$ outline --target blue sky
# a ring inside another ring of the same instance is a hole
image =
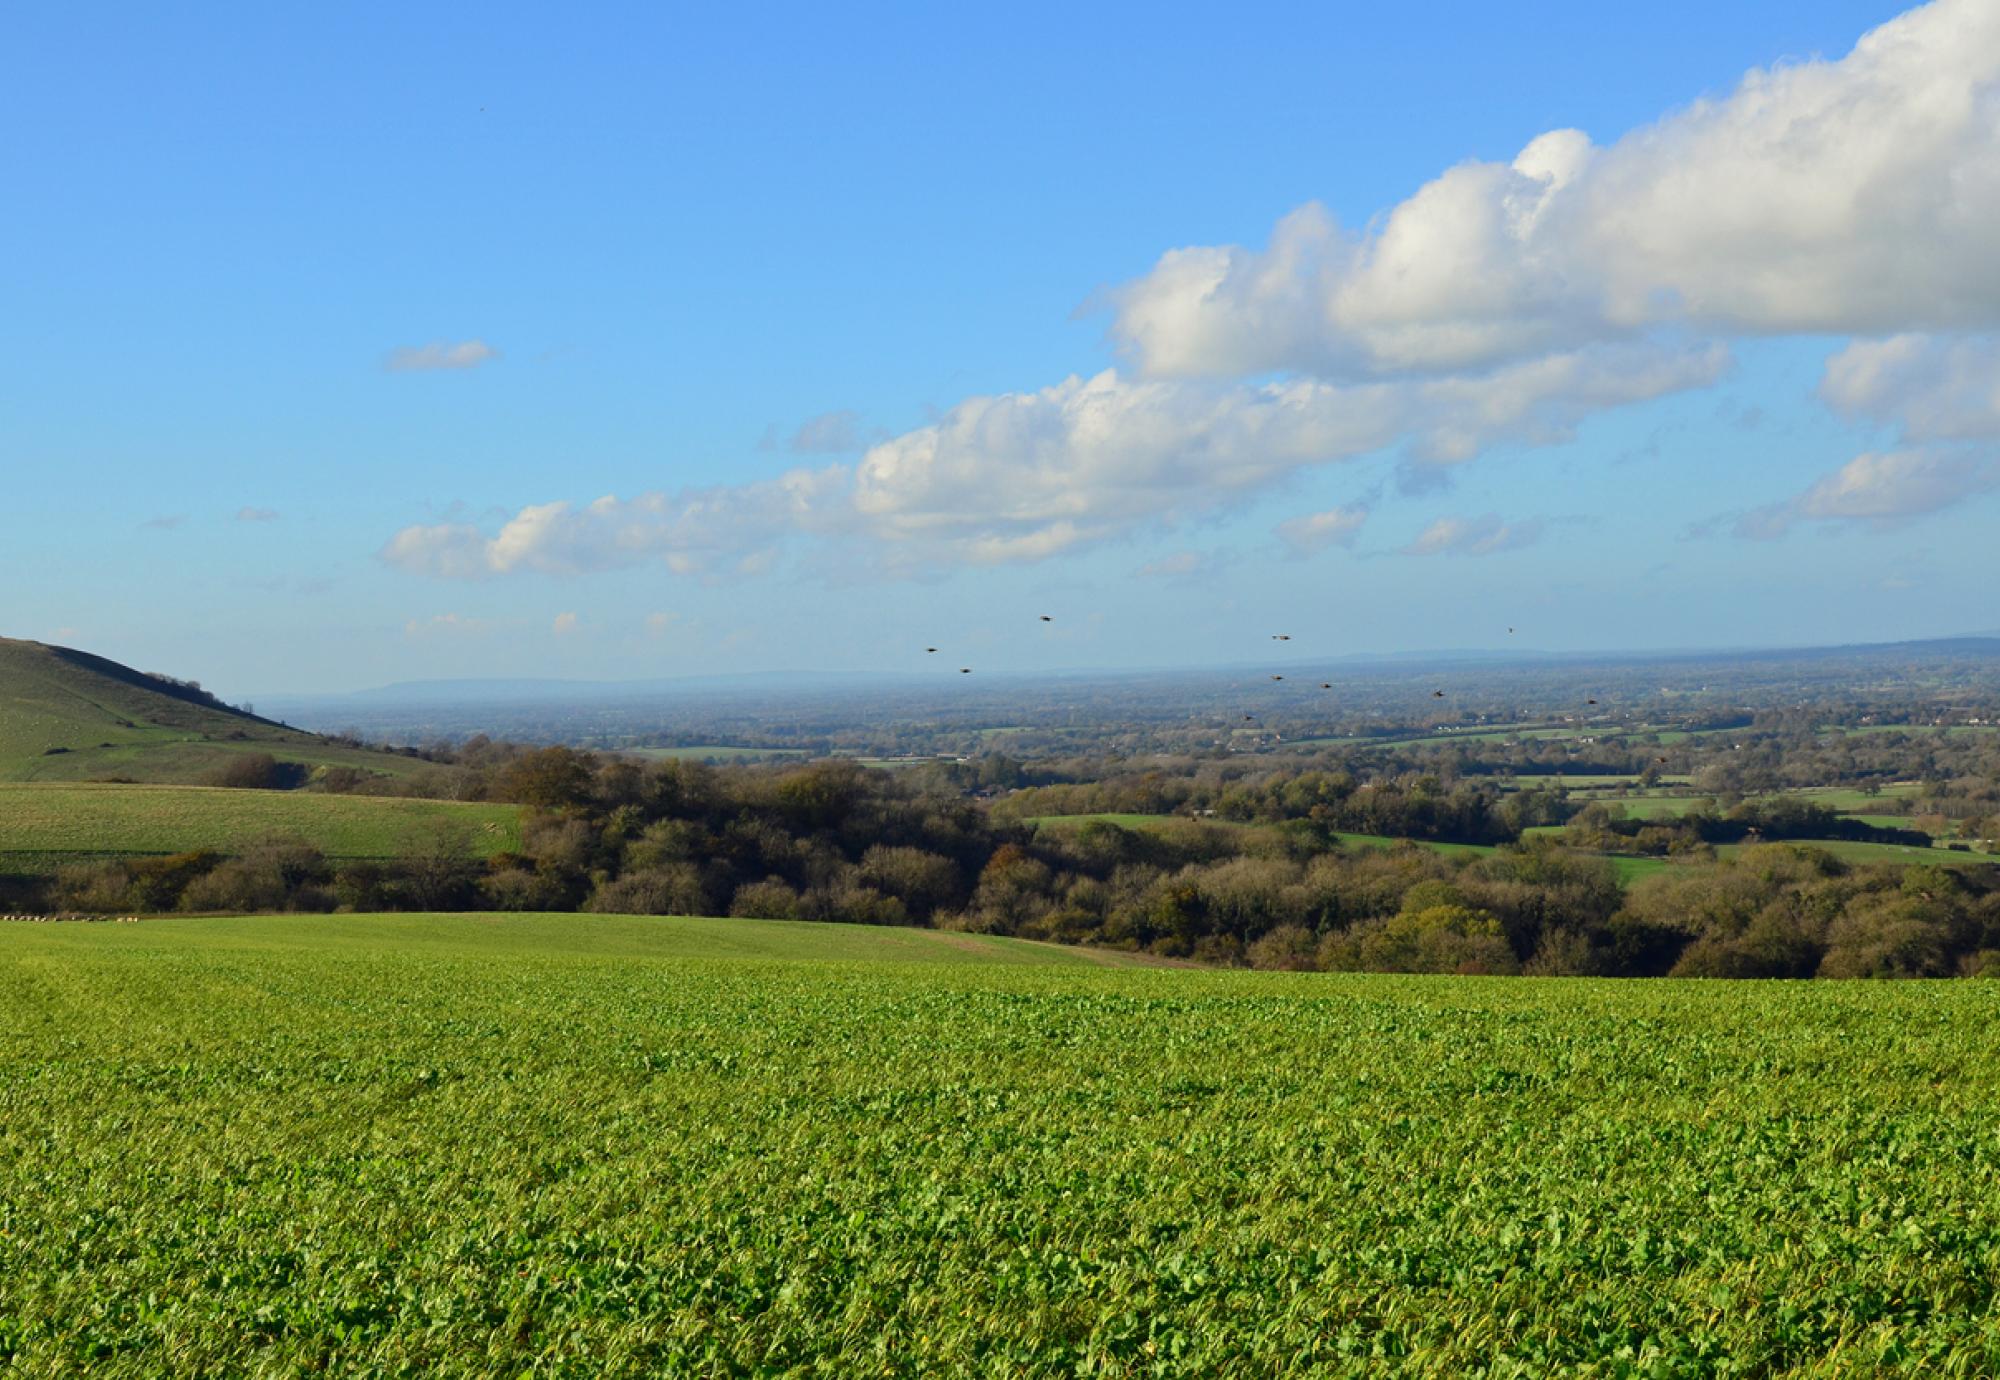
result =
[[[700,14],[653,7],[399,6],[16,7],[1,24],[0,471],[12,520],[0,561],[0,633],[63,641],[245,695],[448,675],[652,676],[782,668],[921,669],[927,644],[997,670],[1225,662],[1261,655],[1276,628],[1325,653],[1461,646],[1639,647],[1874,640],[1986,628],[1997,290],[1956,223],[1992,182],[1994,26],[1962,0],[1900,19],[1894,5],[1815,2],[1645,8],[1598,4],[1264,7],[781,8]],[[1414,268],[1387,270],[1396,208],[1456,167],[1543,179],[1551,226],[1468,248],[1458,227],[1505,187],[1409,212]],[[1943,108],[1894,55],[1848,58],[1861,35],[1887,21],[1952,59],[1968,110]],[[1802,136],[1853,88],[1903,143],[1876,161]],[[1246,247],[1204,306],[1160,262],[1169,250]],[[1778,202],[1756,157],[1783,158],[1831,207]],[[1298,233],[1309,271],[1264,247],[1309,203],[1325,213]],[[1580,174],[1561,140],[1514,162],[1538,135],[1566,128],[1591,139]],[[1101,380],[1099,402],[1052,394],[1070,377]],[[1784,63],[1752,102],[1737,84]],[[1476,313],[1455,304],[1520,280]]]

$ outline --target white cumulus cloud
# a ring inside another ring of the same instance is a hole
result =
[[[778,543],[795,534],[864,541],[883,567],[1031,562],[1130,532],[1151,521],[1212,510],[1252,494],[1303,467],[1351,459],[1400,444],[1426,464],[1460,463],[1497,444],[1560,441],[1592,412],[1713,382],[1729,364],[1724,350],[1624,342],[1452,377],[1344,384],[1305,379],[1254,385],[1131,379],[1112,369],[1036,391],[967,399],[934,423],[871,447],[856,465],[793,471],[774,480],[576,504],[558,501],[524,507],[495,533],[461,522],[409,527],[393,536],[379,554],[400,569],[446,577],[478,577],[526,571],[565,576],[659,560],[677,574],[706,574],[764,568]]]
[[[1364,229],[1349,230],[1316,204],[1287,215],[1261,251],[1222,245],[1177,249],[1115,295],[1114,333],[1143,371],[1156,376],[1239,375],[1281,370],[1335,378],[1458,369],[1671,326],[1719,334],[1863,333],[2000,325],[2000,261],[1991,253],[1992,226],[2000,221],[2000,7],[1989,0],[1936,0],[1872,30],[1843,59],[1786,63],[1749,73],[1727,97],[1700,101],[1600,148],[1575,129],[1542,134],[1509,162],[1469,162],[1449,169]]]
[[[838,544],[885,571],[1035,561],[1239,504],[1304,469],[1392,450],[1401,454],[1406,495],[1494,446],[1559,444],[1591,416],[1717,382],[1736,337],[1798,333],[1864,336],[1831,361],[1823,393],[1846,416],[1895,419],[1922,467],[1898,481],[1907,493],[1966,487],[1965,461],[1927,443],[2000,432],[1991,379],[2000,375],[2000,257],[1989,250],[2000,215],[2000,2],[1935,0],[1869,32],[1843,57],[1779,63],[1601,146],[1573,128],[1546,132],[1506,161],[1473,161],[1448,169],[1360,228],[1308,204],[1279,221],[1265,247],[1197,246],[1168,252],[1148,274],[1111,294],[1113,335],[1130,364],[1043,387],[964,399],[927,425],[867,446],[854,413],[827,413],[798,429],[795,451],[864,449],[856,460],[752,482],[584,501],[553,493],[494,528],[458,521],[405,528],[381,549],[388,563],[436,576],[569,575],[647,563],[698,576],[770,569],[794,539]],[[1446,517],[1407,549],[1481,554],[1535,541],[1539,523]],[[1835,500],[1803,495],[1772,521],[1790,523]],[[430,367],[481,342],[406,352]],[[1318,538],[1303,526],[1287,538],[1295,547]]]

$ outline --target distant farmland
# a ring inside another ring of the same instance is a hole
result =
[[[713,745],[692,745],[688,746],[650,747],[623,750],[628,755],[653,760],[688,760],[726,762],[811,756],[807,749]]]

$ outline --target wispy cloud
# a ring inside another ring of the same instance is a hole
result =
[[[493,631],[496,625],[492,620],[473,617],[456,613],[443,613],[424,618],[412,618],[404,625],[405,636],[414,639],[484,635]]]
[[[556,615],[552,623],[552,633],[558,637],[568,637],[577,633],[581,627],[581,622],[578,614],[574,612],[563,612]]]
[[[142,528],[153,530],[173,530],[182,527],[189,519],[187,514],[170,514],[157,516],[146,520],[140,524]]]
[[[1907,332],[1886,339],[1853,341],[1829,360],[1820,390],[1822,398],[1838,413],[1851,418],[1897,425],[1905,439],[1922,442],[2000,437],[2000,340],[1990,335],[1948,338]]]
[[[1333,545],[1350,546],[1370,514],[1367,505],[1356,504],[1293,518],[1279,524],[1273,531],[1297,555],[1311,555]]]
[[[394,372],[406,372],[474,369],[501,356],[499,351],[479,339],[456,343],[436,342],[414,347],[403,347],[393,350],[386,358],[384,368]]]
[[[235,521],[254,523],[266,523],[278,521],[281,515],[278,511],[269,508],[244,506],[235,513]]]
[[[864,448],[865,440],[861,416],[853,410],[837,410],[818,415],[804,422],[787,442],[787,448],[796,453],[819,454],[836,454],[857,452]]]
[[[1881,530],[1891,529],[2000,488],[2000,461],[1989,453],[1958,448],[1919,448],[1891,452],[1861,454],[1791,499],[1739,515],[1733,526],[1735,536],[1755,540],[1776,539],[1803,522],[1855,525]]]
[[[1185,550],[1172,553],[1141,565],[1134,573],[1135,577],[1147,579],[1185,579],[1204,574],[1212,568],[1212,559],[1196,551]]]
[[[1474,517],[1441,517],[1429,525],[1404,550],[1405,554],[1418,556],[1441,555],[1483,556],[1526,547],[1540,541],[1546,530],[1546,522],[1539,518],[1507,523],[1493,513]]]

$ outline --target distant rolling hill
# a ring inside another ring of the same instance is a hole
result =
[[[434,767],[394,754],[349,747],[227,706],[192,685],[144,673],[90,653],[29,641],[0,638],[0,781],[69,781],[110,780],[192,784],[210,779],[236,759],[258,753],[298,766],[302,777],[337,766],[396,778]]]

